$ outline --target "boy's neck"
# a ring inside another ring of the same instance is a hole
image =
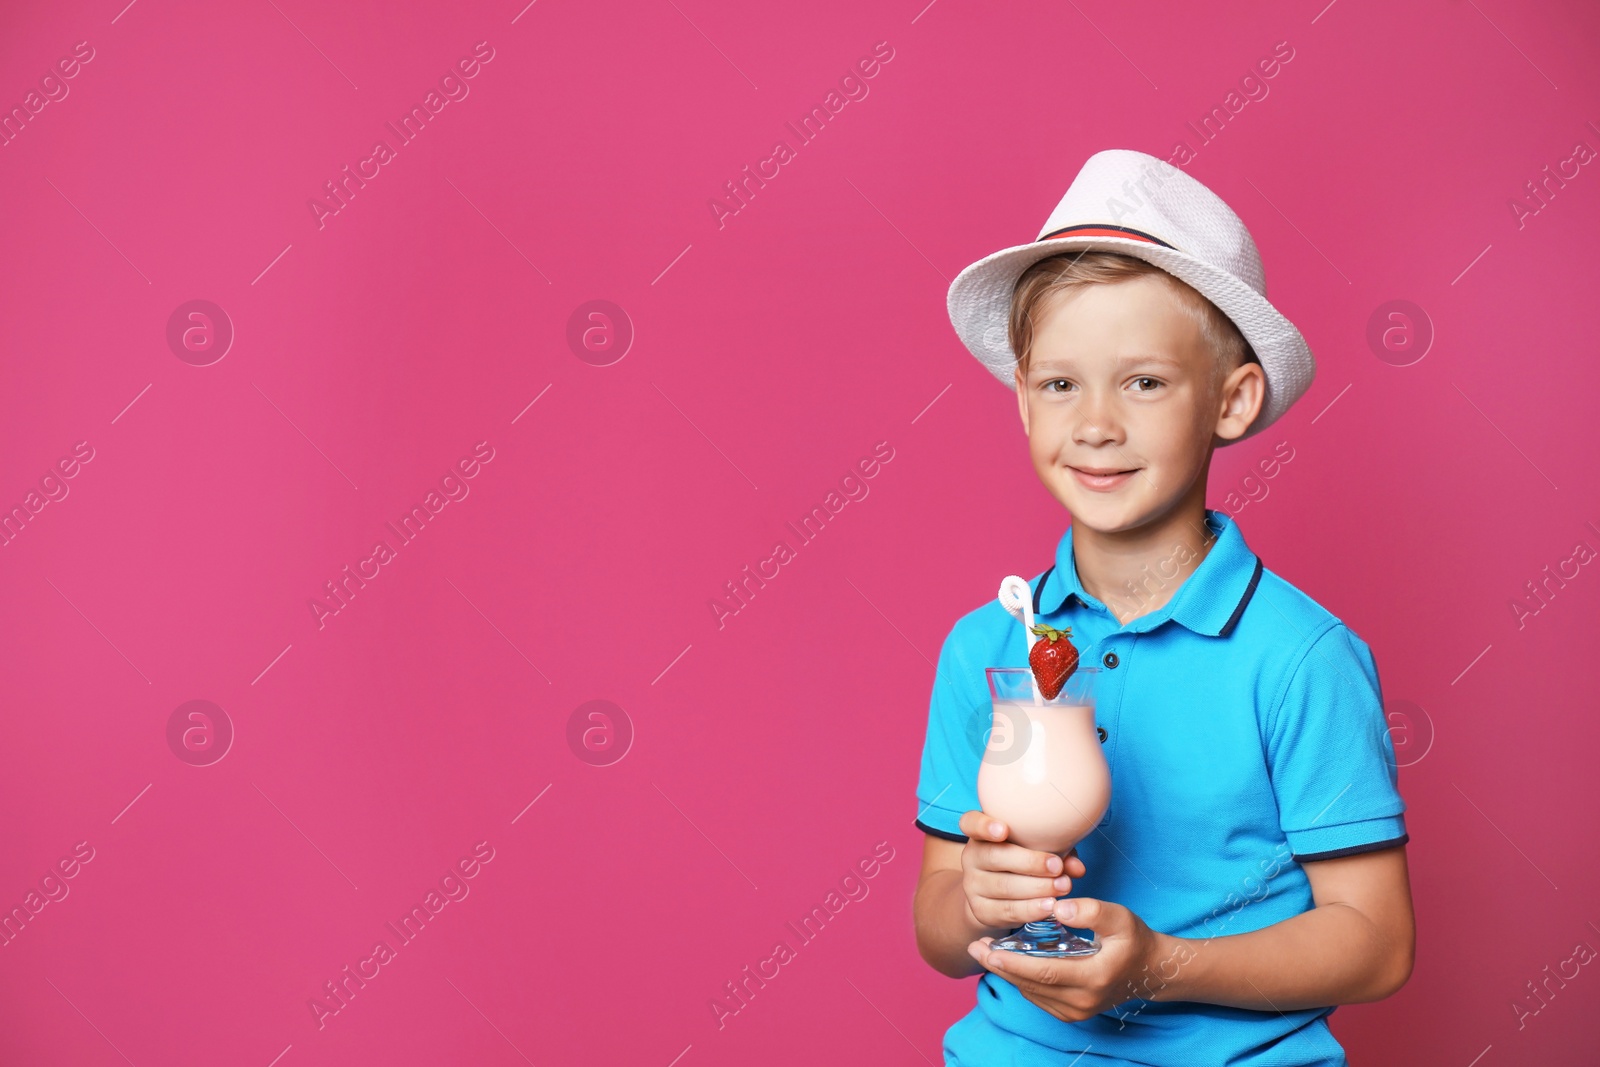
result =
[[[1203,481],[1193,493],[1169,513],[1137,529],[1105,534],[1073,520],[1073,552],[1079,580],[1086,592],[1105,604],[1121,625],[1164,606],[1199,565],[1215,543],[1215,535],[1206,524]]]

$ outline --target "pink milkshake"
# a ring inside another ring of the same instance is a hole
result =
[[[1099,669],[1081,667],[1072,672],[1055,698],[1046,700],[1036,690],[1032,672],[1025,668],[989,668],[987,672],[992,699],[992,729],[978,774],[977,787],[981,810],[1007,824],[1010,840],[1029,849],[1064,855],[1095,828],[1110,804],[1110,776],[1095,724],[1094,691]],[[1009,938],[996,940],[993,947],[1053,957],[1088,955],[1098,950],[1098,944],[1074,937],[1053,919],[1029,924]]]

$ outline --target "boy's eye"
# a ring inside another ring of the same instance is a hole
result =
[[[1044,381],[1040,386],[1044,391],[1059,393],[1064,392],[1073,387],[1070,380],[1058,378]],[[1149,392],[1159,388],[1163,383],[1158,379],[1146,376],[1142,376],[1133,380],[1137,387],[1137,391]]]

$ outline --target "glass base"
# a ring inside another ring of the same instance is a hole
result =
[[[1056,920],[1048,919],[1040,922],[1031,922],[1008,936],[994,940],[989,947],[1037,957],[1054,958],[1072,958],[1094,955],[1101,949],[1099,940],[1087,940],[1072,934]]]

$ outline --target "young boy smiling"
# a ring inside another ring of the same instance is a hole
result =
[[[1351,628],[1262,564],[1229,516],[1204,506],[1211,455],[1268,427],[1310,387],[1315,363],[1300,333],[1267,301],[1259,254],[1242,222],[1216,195],[1186,174],[1145,154],[1114,149],[1091,156],[1035,242],[1006,249],[969,266],[950,287],[949,308],[959,336],[997,378],[1014,388],[1035,473],[1072,518],[1051,565],[1030,582],[1037,622],[1069,631],[1083,663],[1101,668],[1094,714],[1113,780],[1111,806],[1095,830],[1064,858],[1008,842],[1006,826],[979,810],[975,785],[991,719],[985,667],[1027,667],[1027,639],[995,599],[958,619],[940,651],[921,766],[916,824],[927,836],[914,909],[919,950],[930,966],[955,979],[980,974],[975,1008],[947,1031],[947,1064],[1335,1065],[1347,1062],[1326,1021],[1335,1005],[1384,999],[1410,976],[1414,941],[1402,802],[1375,663],[1369,647]],[[1094,956],[1050,960],[989,948],[995,937],[1049,915],[1102,945]]]

